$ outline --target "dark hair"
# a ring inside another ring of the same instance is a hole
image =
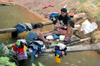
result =
[[[69,20],[68,23],[69,21],[70,26],[74,28],[74,24],[75,24],[73,20]]]
[[[62,8],[61,11],[66,13],[67,11],[67,9],[66,8]]]
[[[43,24],[39,22],[40,23],[35,24],[34,26],[35,30],[37,28],[43,28]]]

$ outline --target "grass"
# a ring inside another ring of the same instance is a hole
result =
[[[100,22],[100,11],[98,11],[96,17],[98,22]]]
[[[80,0],[80,3],[86,3],[88,1],[86,0]]]
[[[98,5],[96,4],[100,3],[100,0],[94,0],[91,2],[95,5]]]
[[[38,9],[36,9],[36,11],[41,11]]]
[[[92,2],[90,3],[87,0],[80,0],[80,4],[77,5],[80,10],[85,10],[88,11],[89,14],[94,19],[96,18],[97,21],[100,21],[100,11],[99,8],[98,8],[98,11],[96,11],[94,10],[95,8],[91,8],[91,6],[90,7],[86,7],[85,5],[91,4],[91,5],[93,4],[93,5],[95,5],[95,6],[97,5],[97,7],[100,7],[100,0],[92,0]],[[93,3],[91,4],[91,3]]]
[[[97,5],[97,7],[100,7],[100,1]]]

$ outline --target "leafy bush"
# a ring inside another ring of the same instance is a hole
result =
[[[38,62],[39,66],[46,66],[42,64],[43,63]],[[32,66],[36,66],[33,62],[32,65]]]
[[[7,46],[5,50],[5,46],[0,46],[0,58],[3,59],[3,58],[6,59],[8,59],[6,60],[10,62],[8,64],[12,62],[15,62],[18,66],[19,64],[15,58],[14,57],[13,58],[14,54],[11,50],[7,49]],[[0,62],[1,63],[2,63],[1,59]],[[8,51],[9,51],[9,52],[8,53]]]
[[[14,62],[12,63],[13,62],[8,62],[11,60],[7,57],[0,57],[0,66],[7,66],[5,65],[10,66],[16,66]]]

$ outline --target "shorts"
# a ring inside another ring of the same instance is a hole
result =
[[[64,34],[65,36],[67,31],[62,29],[62,31]]]
[[[67,40],[66,37],[67,37],[66,35],[64,40],[66,41],[70,41],[71,39],[71,38],[70,36]]]

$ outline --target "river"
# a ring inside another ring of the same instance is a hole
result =
[[[98,54],[94,51],[85,51],[83,52],[69,53],[65,56],[61,58],[61,63],[56,63],[55,59],[56,61],[56,58],[54,54],[50,55],[42,56],[40,56],[36,58],[35,59],[33,63],[37,65],[35,66],[38,66],[38,62],[41,62],[43,65],[48,66],[100,66],[100,55]],[[30,60],[30,56],[29,59],[23,63],[20,64],[20,66],[32,66],[32,64]]]
[[[41,62],[43,65],[48,66],[100,66],[100,55],[98,54],[94,51],[84,51],[84,52],[68,53],[66,57],[65,55],[62,59],[61,57],[61,63],[58,63],[58,65],[55,61],[55,57],[56,58],[54,54],[50,55],[52,54],[49,54],[45,56],[40,56],[36,58],[35,59],[33,63],[37,65],[35,66],[38,66],[38,62]],[[30,12],[28,11],[24,8],[20,6],[0,6],[0,27],[1,29],[6,28],[10,28],[15,26],[16,24],[21,23],[27,23],[25,22],[30,23],[35,23],[41,21],[41,22],[44,21],[46,20],[44,20],[39,17],[38,17]],[[0,34],[0,43],[8,44],[15,43],[17,39],[21,38],[21,39],[25,38],[28,32],[24,32],[20,34],[19,34],[17,38],[13,39],[15,38],[11,38],[11,34],[10,33],[4,34]],[[22,63],[20,63],[20,66],[32,66],[32,64],[30,60],[30,56],[29,59]],[[53,25],[48,25],[50,26],[45,26],[43,29],[43,31],[49,30],[53,29]],[[48,28],[49,27],[51,28]]]

